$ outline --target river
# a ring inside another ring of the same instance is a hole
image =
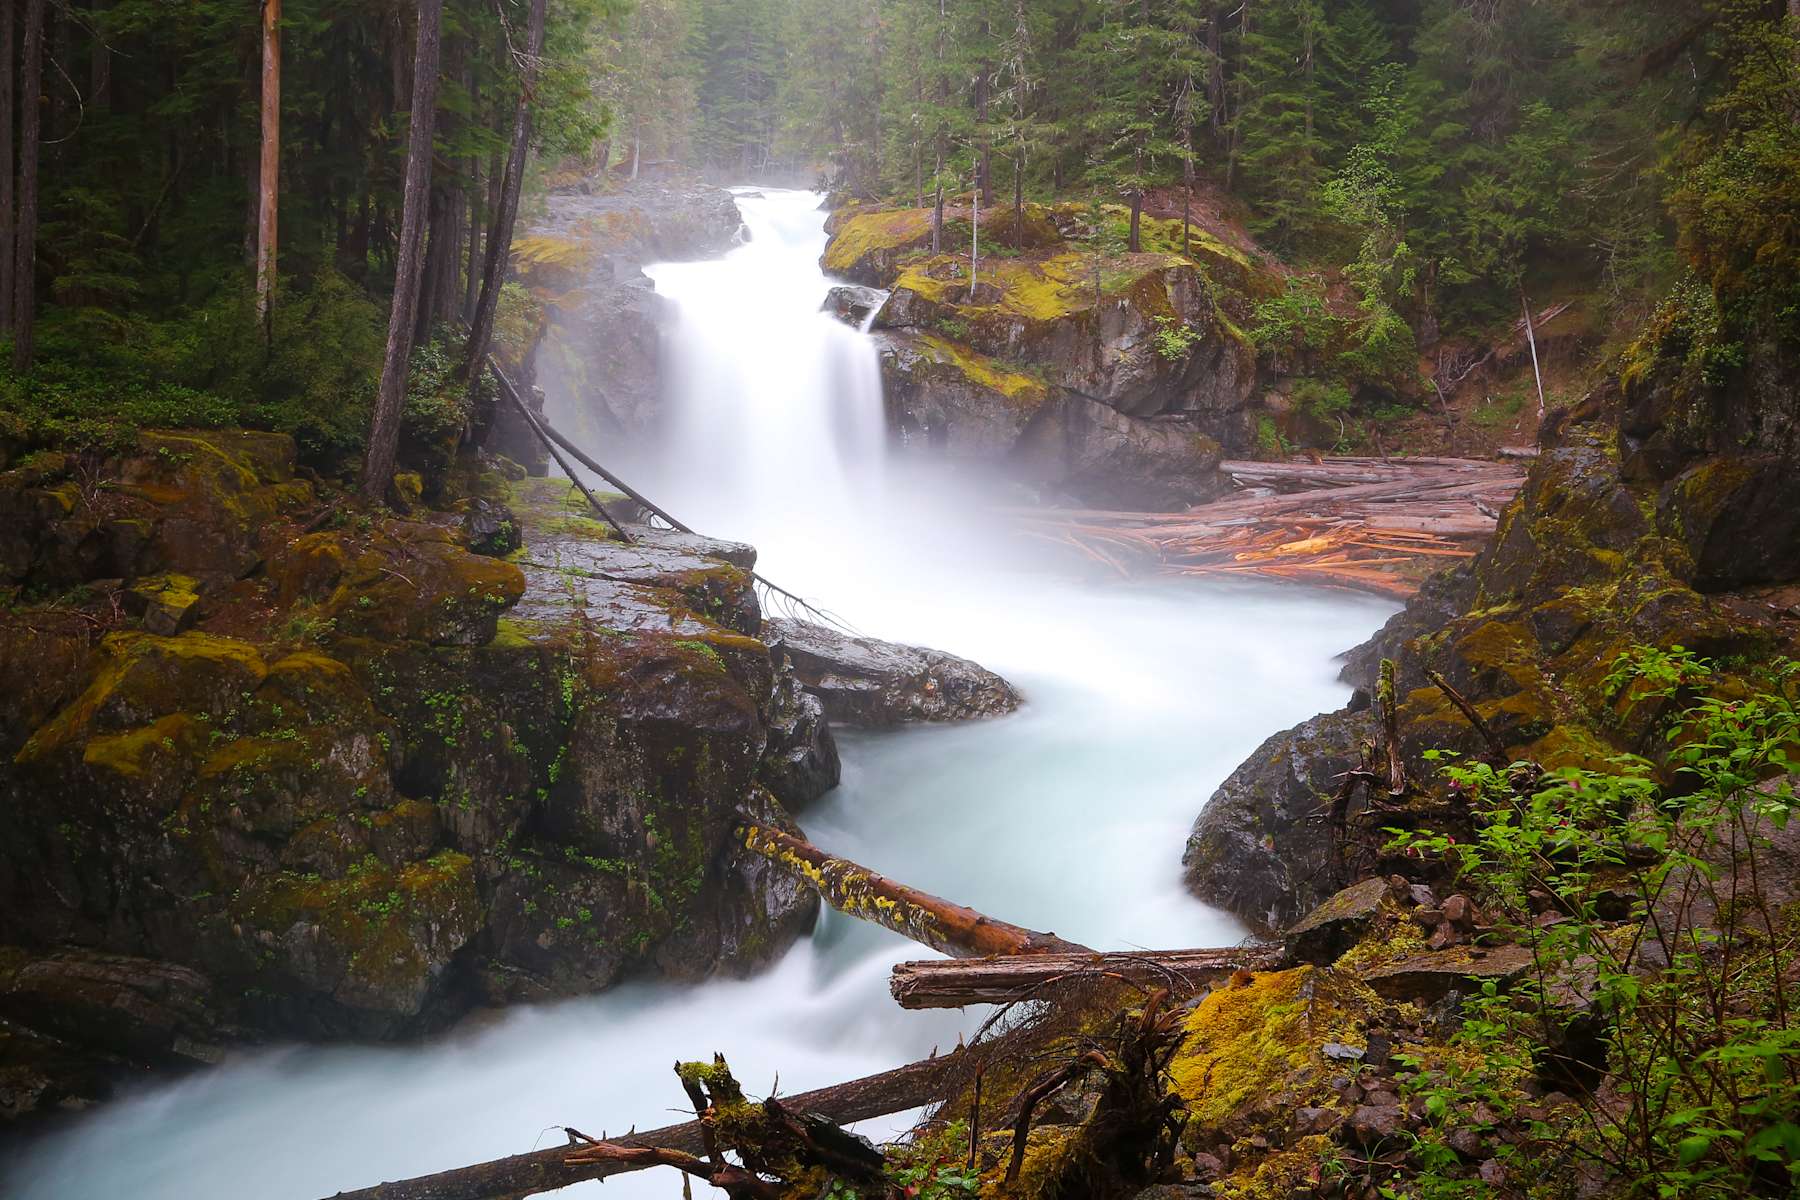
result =
[[[680,316],[666,346],[673,420],[668,452],[633,463],[657,499],[697,528],[759,545],[763,572],[869,634],[919,642],[973,657],[1014,681],[1028,701],[1015,716],[968,725],[842,736],[844,784],[800,819],[818,844],[1001,918],[1105,948],[1228,945],[1243,933],[1234,921],[1187,896],[1178,864],[1187,828],[1215,786],[1269,734],[1344,701],[1334,656],[1370,635],[1394,607],[1374,599],[1272,584],[1124,583],[1085,580],[1029,553],[982,515],[989,500],[1009,498],[1004,481],[916,470],[884,449],[879,375],[868,339],[816,312],[828,286],[816,263],[826,237],[816,194],[739,190],[750,241],[721,260],[652,269]],[[795,1092],[885,1069],[953,1044],[979,1014],[901,1012],[885,993],[889,965],[927,953],[894,935],[827,913],[814,933],[758,978],[685,987],[645,981],[592,997],[487,1016],[430,1043],[401,1047],[298,1047],[242,1053],[216,1069],[133,1090],[33,1147],[9,1172],[0,1193],[44,1200],[298,1200],[559,1143],[563,1123],[596,1135],[682,1119],[672,1061],[724,1052],[749,1090]],[[654,1171],[572,1191],[674,1200],[681,1180]]]

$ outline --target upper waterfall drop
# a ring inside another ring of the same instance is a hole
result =
[[[875,500],[883,472],[885,429],[879,359],[871,339],[820,311],[831,285],[818,264],[828,237],[819,193],[733,188],[748,236],[743,244],[719,261],[657,264],[646,271],[676,311],[663,343],[664,428],[656,471],[658,491],[698,529],[751,542],[777,560],[788,560],[802,538],[817,542],[821,524],[842,531],[858,524]]]

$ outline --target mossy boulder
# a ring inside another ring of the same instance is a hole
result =
[[[831,236],[820,263],[826,274],[866,286],[885,288],[892,286],[905,256],[930,247],[932,218],[930,209],[851,209],[835,214],[829,227]]]
[[[748,969],[780,952],[817,913],[817,898],[737,847],[731,831],[746,811],[772,825],[837,782],[837,760],[824,715],[764,641],[749,547],[635,527],[630,543],[568,504],[568,486],[481,470],[410,519],[352,511],[310,533],[275,509],[258,531],[257,565],[241,578],[191,577],[200,601],[178,635],[153,634],[114,600],[134,588],[150,600],[188,582],[153,571],[0,616],[0,941],[19,944],[26,963],[46,962],[74,946],[204,977],[208,1029],[227,1041],[242,1037],[400,1037],[435,1028],[479,1003],[586,993],[645,969],[688,978]],[[233,477],[207,493],[223,505],[275,485],[285,457],[224,435],[218,455],[160,463],[174,478]],[[528,547],[503,559],[471,551],[464,522],[471,496],[509,506]],[[153,531],[198,503],[200,492],[173,486],[143,491],[130,510]],[[31,544],[80,544],[58,526],[84,519],[79,495],[55,502]],[[21,1051],[19,1085],[46,1102],[82,1089],[39,1079],[44,1060]],[[67,461],[21,468],[20,490],[63,485]],[[95,1059],[77,1056],[68,1071],[114,1060],[96,1029]]]
[[[312,484],[295,478],[294,446],[285,435],[218,430],[199,432],[144,432],[132,449],[115,455],[40,453],[0,476],[0,583],[17,583],[40,589],[68,588],[97,579],[126,579],[163,573],[189,577],[202,592],[249,574],[268,552],[265,537],[280,520],[313,502]]]
[[[1029,363],[1046,381],[1136,417],[1201,412],[1223,416],[1243,409],[1254,385],[1255,351],[1214,303],[1208,284],[1192,264],[1173,254],[1139,254],[1109,258],[1073,251],[1042,259],[997,260],[983,266],[983,294],[970,296],[966,262],[953,258],[926,259],[907,265],[874,323],[877,329],[911,330],[948,336],[993,359]]]
[[[1331,855],[1331,831],[1320,818],[1339,788],[1342,774],[1360,764],[1360,746],[1375,732],[1370,714],[1345,710],[1320,716],[1269,738],[1222,783],[1202,810],[1189,837],[1182,860],[1188,888],[1201,899],[1240,916],[1262,932],[1271,933],[1293,923],[1327,899],[1338,887]]]

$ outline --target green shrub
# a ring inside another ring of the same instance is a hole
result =
[[[1695,696],[1714,682],[1714,667],[1679,649],[1639,652],[1615,668],[1608,686],[1628,704],[1654,703],[1680,710],[1667,724],[1667,767],[1624,755],[1606,772],[1570,769],[1541,774],[1527,763],[1504,769],[1439,756],[1454,790],[1468,801],[1477,826],[1472,842],[1438,834],[1400,834],[1397,845],[1454,861],[1491,915],[1532,952],[1533,968],[1507,991],[1488,985],[1471,1002],[1447,1070],[1418,1057],[1414,1090],[1434,1117],[1447,1118],[1479,1097],[1504,1119],[1520,1105],[1520,1078],[1578,1079],[1597,1065],[1573,1056],[1568,1033],[1576,996],[1601,1029],[1608,1083],[1596,1093],[1573,1084],[1575,1113],[1525,1122],[1531,1136],[1499,1151],[1518,1183],[1558,1161],[1552,1146],[1597,1162],[1633,1196],[1713,1198],[1791,1194],[1800,1186],[1800,1029],[1790,968],[1796,934],[1791,914],[1774,911],[1760,890],[1776,866],[1768,840],[1797,814],[1793,777],[1800,754],[1800,664],[1780,663],[1751,695],[1734,682]],[[1391,1193],[1432,1198],[1487,1194],[1457,1173],[1441,1127],[1423,1136],[1417,1157],[1427,1166],[1414,1185]]]

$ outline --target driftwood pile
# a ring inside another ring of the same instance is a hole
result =
[[[1065,544],[1124,576],[1161,573],[1200,577],[1261,576],[1355,589],[1401,598],[1414,594],[1422,577],[1448,559],[1470,557],[1495,528],[1499,513],[1520,488],[1525,473],[1517,464],[1446,458],[1330,458],[1273,463],[1232,461],[1222,465],[1240,488],[1236,493],[1182,513],[1153,514],[1073,510],[1020,511],[1013,514],[1029,535]]]

